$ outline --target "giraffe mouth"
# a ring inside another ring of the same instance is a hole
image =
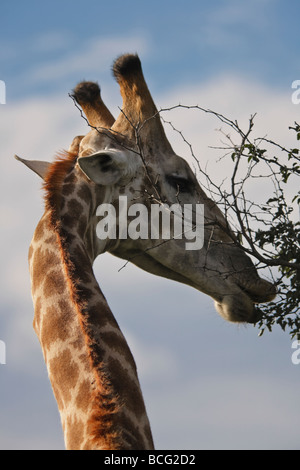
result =
[[[262,313],[256,304],[272,301],[276,295],[276,289],[274,285],[267,281],[260,278],[253,282],[246,285],[241,283],[237,284],[234,290],[236,292],[224,295],[221,301],[215,301],[215,307],[219,314],[225,319],[230,322],[235,322],[255,324],[262,318]]]

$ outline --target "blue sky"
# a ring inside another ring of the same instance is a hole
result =
[[[251,113],[258,112],[257,132],[290,144],[288,126],[299,119],[300,107],[291,103],[292,81],[300,79],[298,2],[278,0],[178,1],[88,1],[14,2],[2,0],[0,10],[0,80],[5,80],[7,92],[6,105],[0,105],[0,153],[3,165],[0,176],[1,256],[0,340],[6,341],[7,365],[0,365],[0,449],[62,449],[63,442],[58,415],[38,342],[32,327],[33,312],[27,263],[27,251],[35,227],[42,213],[43,205],[39,179],[12,159],[15,152],[28,159],[51,160],[55,152],[68,147],[74,136],[88,130],[67,94],[83,79],[100,81],[104,99],[116,116],[120,103],[119,90],[111,75],[110,67],[115,57],[125,52],[139,52],[145,76],[158,107],[182,103],[202,105],[246,123]],[[299,367],[291,363],[291,339],[278,329],[259,338],[254,327],[237,327],[224,322],[216,313],[211,299],[190,288],[148,275],[131,266],[118,272],[123,263],[109,255],[104,255],[95,262],[95,273],[110,305],[127,337],[136,359],[157,448],[182,449],[266,449],[299,449]],[[195,113],[174,113],[172,120],[191,142],[212,175],[222,181],[228,168],[220,166],[219,156],[209,148],[220,143],[215,129],[221,125],[210,117]],[[171,143],[177,152],[188,159],[187,150],[176,134],[170,134]],[[256,187],[252,189],[254,195],[263,194],[266,188]]]
[[[1,5],[0,57],[2,78],[12,84],[8,91],[11,99],[33,93],[49,93],[60,88],[71,87],[78,78],[78,71],[65,70],[63,79],[43,76],[43,80],[28,82],[27,77],[38,66],[66,60],[66,67],[72,51],[85,51],[94,39],[101,37],[111,41],[120,39],[119,48],[122,54],[121,37],[143,38],[144,69],[149,71],[154,80],[154,88],[169,87],[179,83],[185,83],[214,78],[221,71],[230,71],[268,83],[272,86],[285,87],[299,74],[297,1],[264,0],[248,2],[240,1],[215,1],[211,2],[195,1],[158,1],[146,2],[130,1],[102,2],[92,0],[87,7],[76,1],[28,2],[11,2],[4,0]],[[95,72],[92,68],[84,72]]]

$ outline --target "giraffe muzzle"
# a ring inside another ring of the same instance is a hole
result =
[[[246,286],[241,284],[232,286],[232,293],[226,294],[223,296],[222,301],[216,301],[215,304],[216,309],[221,316],[226,320],[230,322],[248,323],[255,324],[260,320],[262,313],[256,305],[257,304],[271,301],[276,295],[276,288],[268,281],[258,278],[255,283]]]

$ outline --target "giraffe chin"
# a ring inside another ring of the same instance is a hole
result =
[[[254,324],[261,319],[261,315],[260,311],[256,308],[254,303],[249,296],[245,293],[241,291],[239,295],[236,294],[232,295],[227,295],[223,298],[222,302],[215,301],[215,307],[217,311],[225,320],[229,322],[240,323],[249,323]]]

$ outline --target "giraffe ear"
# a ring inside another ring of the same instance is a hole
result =
[[[22,162],[23,163],[34,172],[43,179],[44,179],[49,167],[51,164],[48,162],[44,161],[26,160],[21,158],[16,155],[15,154],[15,159]]]
[[[107,149],[88,156],[79,157],[77,161],[80,168],[88,178],[97,184],[102,185],[111,185],[117,183],[126,172],[127,160],[126,155],[122,151],[115,149]]]

